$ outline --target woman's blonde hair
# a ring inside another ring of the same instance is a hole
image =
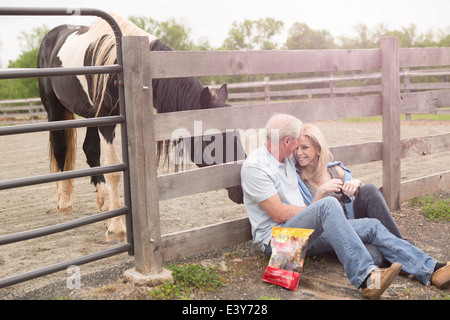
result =
[[[305,177],[303,172],[304,171],[300,170],[300,175],[303,180],[308,179],[315,181],[321,181],[323,177],[327,170],[327,166],[328,162],[333,161],[334,158],[330,150],[323,134],[316,126],[309,124],[304,124],[302,127],[300,136],[307,136],[310,140],[314,147],[319,150],[319,159],[317,168],[312,177]]]

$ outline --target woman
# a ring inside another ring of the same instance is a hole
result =
[[[333,156],[321,131],[316,127],[312,125],[304,125],[300,136],[298,148],[294,153],[297,161],[297,167],[299,186],[305,202],[307,205],[316,201],[326,196],[333,196],[340,200],[349,219],[355,219],[368,217],[377,219],[390,231],[399,238],[403,238],[393,218],[380,190],[372,183],[363,185],[361,180],[352,178],[351,171],[345,167],[341,162],[333,162]]]
[[[361,180],[352,178],[351,171],[345,167],[341,162],[333,162],[333,156],[321,131],[316,127],[312,125],[304,125],[301,132],[298,147],[294,152],[297,163],[298,182],[304,201],[308,205],[328,196],[336,197],[341,202],[348,219],[371,218],[377,219],[393,234],[399,238],[403,239],[402,235],[395,222],[386,203],[380,190],[372,183],[363,185]],[[378,254],[374,248],[368,248],[374,258]],[[380,256],[378,259],[379,264],[383,264],[383,260]]]

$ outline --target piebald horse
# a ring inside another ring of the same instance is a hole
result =
[[[75,118],[75,114],[86,118],[99,117],[119,114],[117,88],[114,83],[118,75],[105,74],[39,78],[39,89],[42,102],[48,114],[48,121],[56,121]],[[70,28],[66,25],[58,26],[47,33],[41,44],[38,57],[38,68],[111,65],[117,62],[115,43],[115,37],[109,25],[102,19],[98,19],[90,26],[83,26],[76,29]],[[154,80],[152,85],[154,106],[159,113],[196,109],[214,108],[230,106],[226,102],[228,95],[226,85],[222,86],[215,97],[195,78],[170,79]],[[100,166],[100,156],[101,148],[105,155],[105,165],[120,163],[114,145],[115,125],[97,127],[87,127],[83,148],[89,167]],[[52,172],[73,170],[75,166],[76,142],[76,128],[50,132],[50,156]],[[119,208],[119,185],[121,177],[121,172],[90,177],[97,192],[97,204],[100,212]],[[124,35],[145,36],[149,38],[150,46],[149,50],[158,51],[168,51],[173,50],[155,37],[140,29],[128,20],[112,13]],[[72,202],[73,180],[57,181],[57,212],[65,214],[72,212]],[[125,218],[121,216],[108,220],[106,238],[107,242],[124,241],[126,237]],[[229,198],[237,203],[242,203],[242,190],[240,186],[228,188]],[[243,151],[239,141],[234,148],[234,160],[241,160]],[[203,149],[208,145],[201,141],[195,146],[191,144],[190,157],[194,159],[195,149]],[[231,159],[223,154],[223,161],[216,161],[213,165]],[[207,165],[202,159],[202,163],[196,163],[199,167]],[[227,135],[223,134],[223,143],[225,147]],[[158,142],[158,147],[162,150],[162,144]],[[169,148],[164,148],[167,156]]]

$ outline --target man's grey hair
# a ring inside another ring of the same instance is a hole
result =
[[[284,137],[289,137],[292,139],[296,139],[299,137],[302,125],[302,121],[294,116],[287,114],[276,114],[267,121],[266,128],[265,126],[267,138],[273,141],[281,141]]]

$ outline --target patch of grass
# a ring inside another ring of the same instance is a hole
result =
[[[210,267],[206,267],[199,265],[195,265],[185,264],[181,266],[170,264],[167,268],[172,271],[173,283],[166,282],[163,284],[150,290],[150,296],[154,299],[188,299],[191,292],[195,290],[213,290],[223,285],[221,277],[216,268]]]
[[[450,221],[450,199],[446,198],[437,198],[439,197],[429,195],[424,197],[416,197],[410,200],[411,205],[416,208],[420,208],[422,212],[427,218],[428,220],[437,221]]]
[[[185,264],[181,267],[173,264],[168,267],[172,272],[174,282],[185,287],[192,287],[198,289],[203,289],[209,290],[214,289],[222,285],[221,278],[216,268],[210,267],[206,267],[199,265],[193,265]]]
[[[267,300],[265,301],[274,300],[280,300],[279,298],[275,297],[262,296],[261,295],[260,300]]]
[[[440,294],[440,298],[439,296],[433,296],[432,299],[435,300],[450,300],[450,294],[448,294],[443,292]]]

